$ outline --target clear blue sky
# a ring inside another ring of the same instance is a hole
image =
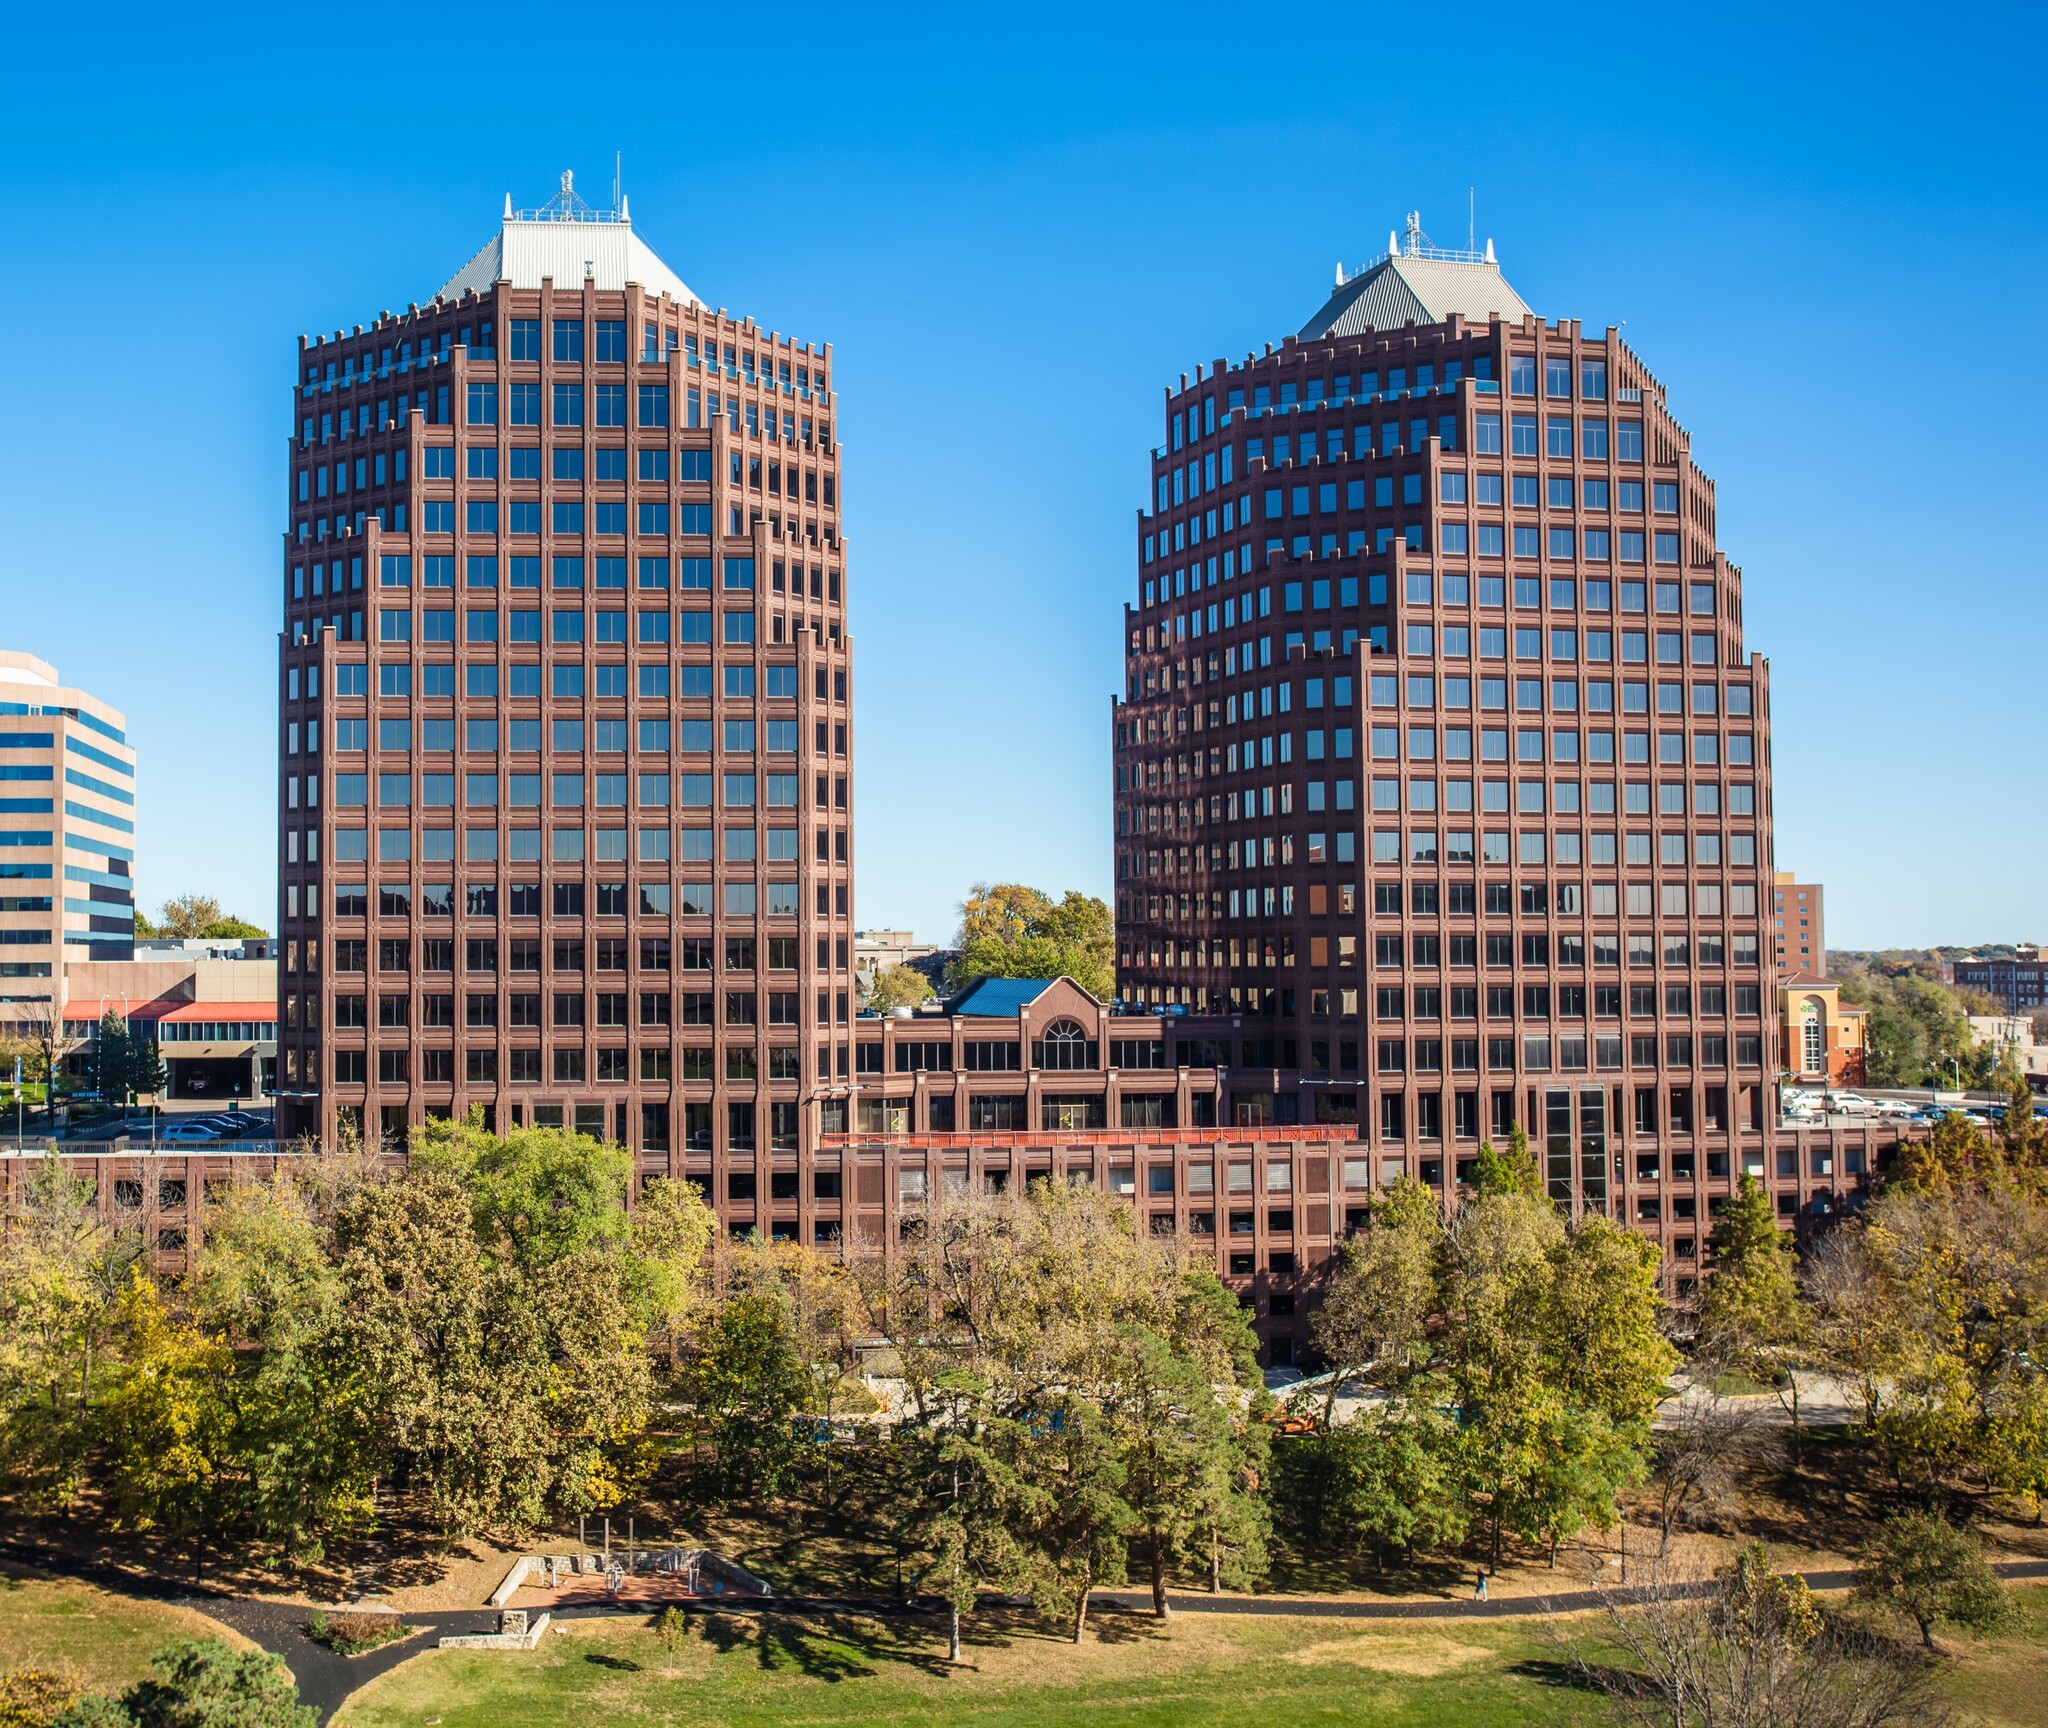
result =
[[[1438,239],[1463,241],[1468,185],[1512,283],[1543,314],[1626,324],[1719,485],[1721,539],[1746,572],[1748,641],[1773,659],[1779,862],[1825,884],[1835,946],[2048,937],[2042,788],[2045,216],[2038,10],[1529,9],[1543,45],[1499,9],[879,9],[731,8],[492,10],[32,8],[11,25],[0,103],[8,176],[0,417],[0,643],[32,650],[128,711],[142,762],[140,899],[199,889],[271,924],[278,554],[294,338],[427,297],[492,231],[505,195],[540,203],[564,166],[601,191],[621,150],[637,229],[705,299],[838,349],[857,686],[860,921],[943,937],[976,877],[1109,891],[1109,712],[1139,504],[1165,382],[1288,333],[1414,207]]]

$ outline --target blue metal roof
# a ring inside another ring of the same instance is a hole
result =
[[[958,1016],[1012,1018],[1042,995],[1056,981],[1048,979],[1012,979],[991,977],[980,980],[949,1006],[949,1013]]]

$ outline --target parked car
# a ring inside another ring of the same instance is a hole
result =
[[[205,1144],[216,1143],[224,1138],[219,1130],[205,1123],[194,1121],[183,1121],[173,1125],[159,1137],[164,1144]]]
[[[1844,1091],[1830,1094],[1826,1101],[1826,1108],[1830,1113],[1843,1114],[1866,1114],[1874,1112],[1874,1105],[1857,1093]]]
[[[1876,1114],[1889,1117],[1911,1118],[1919,1114],[1919,1107],[1907,1100],[1888,1098],[1881,1098],[1873,1101],[1871,1107]]]

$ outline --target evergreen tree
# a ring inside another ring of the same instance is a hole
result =
[[[103,1102],[119,1107],[127,1103],[130,1095],[133,1066],[132,1040],[127,1022],[110,1008],[103,1016],[98,1026],[95,1047],[95,1084]]]
[[[1701,1351],[1711,1364],[1744,1374],[1777,1390],[1791,1413],[1795,1445],[1800,1434],[1797,1371],[1809,1341],[1811,1316],[1799,1297],[1793,1243],[1779,1228],[1771,1196],[1754,1176],[1746,1172],[1710,1231],[1708,1243],[1708,1280],[1700,1306],[1698,1332]]]

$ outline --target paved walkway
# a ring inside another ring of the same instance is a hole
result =
[[[309,1608],[217,1593],[194,1593],[189,1586],[61,1559],[26,1544],[0,1542],[0,1554],[128,1596],[168,1602],[214,1619],[285,1659],[296,1679],[300,1697],[326,1724],[352,1693],[449,1634],[495,1632],[498,1612],[487,1607],[412,1612],[399,1617],[419,1632],[362,1656],[342,1657],[304,1635]],[[1169,1593],[1168,1604],[1174,1612],[1356,1620],[1503,1618],[1573,1612],[1650,1598],[1653,1586],[1608,1590],[1581,1589],[1476,1601],[1465,1598],[1379,1600]],[[696,1612],[894,1615],[936,1613],[936,1605],[907,1603],[898,1598],[677,1597],[673,1601]],[[665,1603],[646,1600],[567,1606],[554,1610],[557,1620],[620,1618],[643,1621]],[[1150,1592],[1116,1590],[1093,1592],[1091,1607],[1150,1611]],[[2048,1561],[1999,1562],[1994,1569],[2007,1580],[2048,1579]],[[1809,1571],[1802,1576],[1816,1590],[1848,1589],[1856,1579],[1851,1569]],[[1694,1594],[1708,1585],[1663,1586],[1664,1594]],[[990,1598],[988,1606],[1022,1606],[1016,1599]]]

